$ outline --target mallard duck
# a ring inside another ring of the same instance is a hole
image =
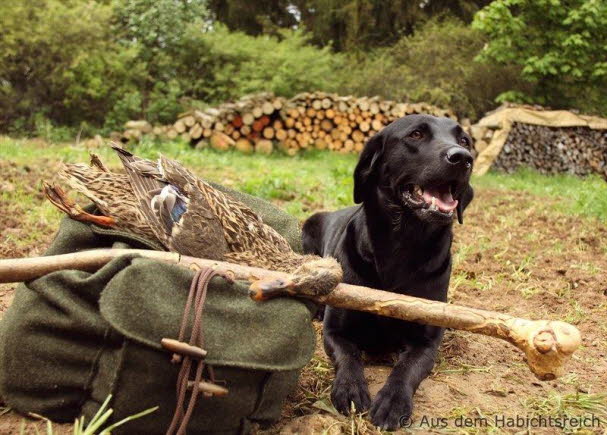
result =
[[[86,212],[67,196],[59,186],[45,183],[45,194],[54,205],[74,219],[123,230],[153,240],[171,251],[191,256],[226,261],[284,272],[294,273],[289,281],[273,280],[257,282],[253,287],[258,299],[281,291],[306,293],[310,286],[321,293],[327,293],[341,281],[341,268],[334,259],[298,254],[293,251],[285,238],[268,225],[250,208],[197,177],[178,162],[162,156],[155,162],[140,158],[117,146],[112,146],[123,164],[126,174],[110,172],[96,155],[92,155],[91,166],[80,164],[66,164],[59,175],[72,188],[88,197],[103,215],[94,215]]]

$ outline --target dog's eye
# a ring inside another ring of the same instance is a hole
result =
[[[423,137],[423,133],[422,132],[418,130],[413,130],[409,135],[410,138],[417,140],[421,139]]]
[[[468,138],[466,137],[461,137],[459,141],[461,146],[468,147],[470,144],[470,142]]]

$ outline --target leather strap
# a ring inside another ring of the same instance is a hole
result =
[[[175,355],[172,356],[175,363],[181,361],[181,367],[178,375],[176,388],[177,398],[176,407],[172,421],[166,433],[168,435],[182,435],[186,433],[186,429],[193,412],[199,393],[198,384],[202,379],[203,370],[205,365],[203,359],[195,360],[188,356]],[[178,341],[183,342],[186,334],[186,330],[191,311],[194,310],[194,321],[189,340],[190,345],[204,348],[204,337],[202,331],[202,315],[209,282],[217,274],[212,268],[201,268],[195,275],[192,281],[181,324]],[[186,409],[184,409],[189,381],[193,371],[193,386]],[[211,366],[207,366],[210,379],[214,383],[214,374]]]

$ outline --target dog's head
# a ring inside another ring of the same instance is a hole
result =
[[[423,221],[446,225],[452,222],[453,215],[457,212],[459,222],[463,223],[463,211],[473,198],[473,190],[469,183],[473,162],[473,158],[470,152],[472,141],[458,123],[448,118],[442,118],[426,115],[410,115],[395,121],[371,138],[366,144],[354,173],[354,199],[356,203],[366,202],[381,197],[388,201],[391,209],[395,208],[404,212],[409,211]]]

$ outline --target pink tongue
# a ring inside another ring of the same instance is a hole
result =
[[[427,204],[432,204],[432,197],[436,198],[436,204],[439,209],[443,212],[452,212],[456,207],[459,201],[454,200],[448,188],[441,190],[434,188],[426,188],[423,193],[423,198]]]

